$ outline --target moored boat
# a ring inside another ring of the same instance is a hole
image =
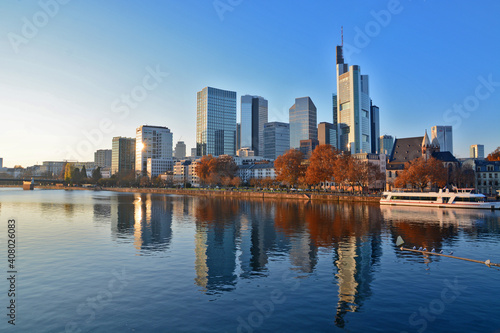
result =
[[[495,210],[500,209],[500,202],[492,202],[486,201],[486,197],[482,194],[474,193],[474,189],[459,189],[452,191],[446,190],[439,190],[439,192],[414,192],[392,191],[384,192],[380,201],[380,205],[394,205],[417,206],[428,207],[451,208],[462,208],[485,209]]]

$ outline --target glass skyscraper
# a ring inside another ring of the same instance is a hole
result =
[[[171,131],[166,127],[142,125],[136,129],[136,164],[135,168],[137,173],[141,175],[147,175],[148,163],[148,159],[152,159],[152,165],[157,165],[161,163],[167,166],[167,162],[157,162],[160,161],[165,161],[169,160],[171,165],[172,156],[173,136]]]
[[[439,143],[441,152],[449,151],[452,155],[453,153],[453,145],[452,130],[452,126],[433,126],[431,129],[432,141],[436,138]]]
[[[342,46],[337,46],[336,50],[337,66],[337,102],[338,146],[339,150],[345,151],[349,151],[354,154],[356,153],[369,152],[375,153],[372,149],[373,147],[377,148],[378,130],[379,125],[378,114],[378,108],[372,110],[369,94],[369,86],[368,75],[361,75],[360,67],[357,65],[349,66],[344,62]],[[376,120],[371,118],[375,112]],[[376,137],[372,140],[372,131]]]
[[[269,122],[264,125],[264,147],[263,158],[268,159],[275,160],[279,156],[283,154],[290,149],[290,127],[288,123],[276,122]]]
[[[300,140],[306,140],[313,139],[317,140],[318,137],[317,132],[317,110],[310,97],[303,97],[301,98],[295,98],[295,104],[289,109],[290,135],[290,148],[300,149]]]
[[[211,155],[215,156],[224,155],[235,155],[236,139],[236,92],[223,90],[210,87],[206,87],[197,93],[197,117],[196,142],[197,156]]]
[[[133,171],[135,168],[136,138],[113,137],[112,142],[112,148],[111,171],[112,175],[119,172]]]
[[[241,97],[241,113],[240,148],[249,148],[254,151],[256,156],[262,156],[264,148],[264,125],[268,120],[268,101],[262,97],[258,96],[245,95]]]

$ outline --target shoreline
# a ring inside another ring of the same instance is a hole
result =
[[[74,190],[107,191],[129,193],[145,193],[172,194],[188,196],[221,197],[251,199],[274,199],[299,200],[329,201],[338,202],[342,201],[379,203],[381,196],[370,196],[350,195],[331,193],[326,194],[322,193],[279,193],[265,192],[243,191],[213,190],[181,189],[147,188],[100,188],[100,189],[76,187],[46,186],[35,186],[39,189],[50,190]],[[0,186],[3,187],[23,187],[21,186]]]

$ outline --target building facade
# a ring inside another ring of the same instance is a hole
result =
[[[392,136],[388,135],[384,135],[379,137],[379,147],[380,153],[390,156],[392,152],[394,143],[394,139]]]
[[[311,157],[312,153],[317,146],[319,145],[319,141],[316,139],[311,139],[307,140],[301,140],[300,143],[300,151],[302,152],[303,156],[304,159],[308,159]]]
[[[295,103],[289,110],[290,134],[290,148],[300,149],[300,140],[306,140],[313,139],[317,140],[317,110],[312,100],[308,97],[304,97],[300,98],[296,98]]]
[[[268,163],[264,164],[248,164],[239,166],[238,172],[238,176],[241,179],[242,183],[249,183],[251,179],[275,179],[275,171],[273,163]]]
[[[492,161],[476,159],[474,162],[474,167],[476,183],[476,188],[477,192],[490,196],[496,196],[500,188],[499,182],[500,180],[500,161]]]
[[[290,126],[288,123],[278,122],[269,122],[264,125],[264,152],[263,157],[266,159],[275,160],[278,156],[282,155],[290,149]]]
[[[172,154],[173,136],[171,131],[166,127],[142,125],[136,129],[136,155],[135,172],[139,175],[154,177],[154,176],[148,173],[148,159],[152,159],[151,166],[154,170],[154,173],[162,173],[168,171],[167,169],[163,170],[157,168],[161,168],[161,166],[169,166],[168,162],[163,163],[158,161],[165,160],[170,160],[170,166],[172,163]]]
[[[182,141],[178,141],[175,147],[175,158],[181,160],[185,158],[186,156],[186,146],[184,142]]]
[[[370,132],[371,144],[371,152],[377,154],[382,153],[380,150],[380,143],[379,139],[380,135],[380,124],[379,107],[375,105],[371,105],[371,111],[370,115],[371,123],[370,127],[371,133]]]
[[[331,123],[326,122],[322,122],[318,124],[318,140],[320,145],[328,144],[333,146],[333,147],[337,148],[337,131],[335,125]]]
[[[441,152],[449,151],[452,155],[453,153],[453,145],[452,130],[452,126],[433,126],[431,129],[431,139],[433,142],[435,138],[439,143]]]
[[[135,166],[136,140],[135,138],[117,137],[112,138],[112,150],[111,173],[112,175],[120,172],[124,172],[135,171]]]
[[[470,157],[473,158],[480,159],[484,159],[484,145],[478,144],[474,145],[471,145],[470,148]]]
[[[364,152],[372,152],[371,128],[372,124],[371,115],[371,100],[369,96],[369,88],[368,75],[361,75],[360,67],[356,65],[349,66],[344,62],[342,46],[337,46],[336,50],[337,62],[337,111],[338,134],[339,138],[338,145],[339,150],[352,152],[352,154]]]
[[[264,148],[264,124],[268,122],[268,101],[262,97],[258,96],[245,95],[241,97],[240,132],[240,148],[249,148],[255,152],[257,156],[262,156]]]
[[[107,150],[101,149],[103,150],[97,150],[94,154],[94,161],[97,166],[102,168],[111,167],[112,159],[112,149],[105,149]]]
[[[235,156],[236,140],[236,92],[223,90],[210,87],[206,87],[197,93],[197,117],[196,142],[197,156],[203,156],[208,155],[217,156],[225,154]]]

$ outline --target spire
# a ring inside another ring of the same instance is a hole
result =
[[[432,144],[431,143],[428,136],[426,129],[425,131],[425,135],[422,143],[422,147],[428,147]]]

